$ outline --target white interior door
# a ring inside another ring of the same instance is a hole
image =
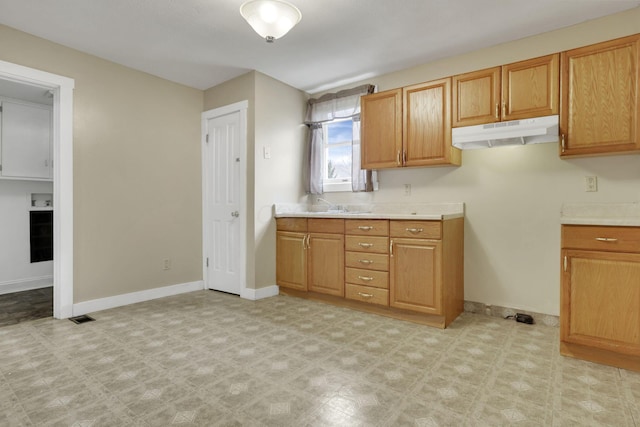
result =
[[[220,111],[221,115],[213,115],[217,110],[213,110],[211,116],[206,118],[205,169],[206,180],[205,187],[205,201],[207,205],[205,220],[205,279],[207,288],[240,295],[244,287],[245,273],[245,258],[244,241],[246,222],[246,216],[244,199],[246,191],[243,176],[245,158],[246,132],[243,121],[243,112],[238,110],[229,112]]]

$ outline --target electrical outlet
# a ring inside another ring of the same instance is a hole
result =
[[[585,176],[585,191],[588,192],[597,192],[597,176]]]
[[[404,195],[407,196],[411,195],[411,184],[404,184]]]
[[[171,260],[169,259],[164,259],[163,262],[163,270],[167,270],[171,269]]]

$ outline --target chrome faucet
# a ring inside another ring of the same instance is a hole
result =
[[[334,204],[327,200],[320,197],[316,197],[316,202],[322,202],[328,205],[328,210],[341,210],[343,206]]]

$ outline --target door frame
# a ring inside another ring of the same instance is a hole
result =
[[[53,318],[62,319],[73,316],[73,129],[73,91],[75,84],[74,79],[19,65],[0,60],[0,79],[7,80],[51,90],[53,94],[53,199],[54,213],[53,230],[54,234],[53,285]]]
[[[208,271],[207,260],[212,249],[209,243],[209,236],[211,232],[209,219],[211,215],[209,207],[211,192],[209,184],[213,175],[212,165],[208,164],[207,160],[210,148],[207,142],[208,120],[234,113],[239,113],[240,121],[239,135],[240,143],[240,196],[240,210],[241,214],[238,219],[240,223],[240,240],[239,244],[240,256],[239,268],[240,286],[240,297],[246,298],[247,292],[247,217],[248,213],[247,206],[247,119],[248,99],[235,103],[206,111],[202,113],[202,133],[201,137],[202,151],[202,177],[203,253],[203,280],[205,289],[211,289]]]

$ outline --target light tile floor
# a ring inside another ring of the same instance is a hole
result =
[[[243,426],[607,426],[640,426],[640,374],[559,356],[557,327],[520,324],[487,316],[464,313],[446,331],[290,297],[280,296],[254,302],[211,291],[200,291],[91,314],[97,321],[78,325],[66,320],[41,319],[0,328],[0,426],[54,425],[59,426]]]

